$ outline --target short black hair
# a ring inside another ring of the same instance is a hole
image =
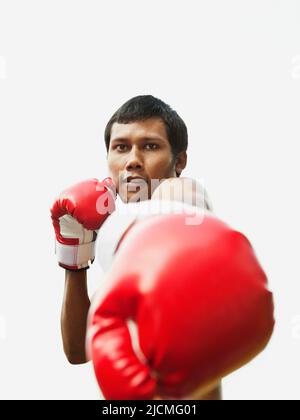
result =
[[[155,117],[162,119],[166,127],[168,138],[172,151],[174,159],[180,152],[188,150],[188,132],[185,123],[175,110],[161,100],[151,95],[141,95],[132,98],[122,105],[112,116],[106,126],[105,131],[105,141],[107,152],[109,149],[112,125],[116,122],[122,124],[131,123],[137,121],[141,121]]]

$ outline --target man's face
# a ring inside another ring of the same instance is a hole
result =
[[[160,181],[167,178],[176,177],[176,168],[170,144],[168,140],[166,128],[164,122],[159,118],[151,118],[144,121],[138,121],[126,124],[114,123],[111,132],[110,144],[108,154],[108,167],[110,175],[116,185],[118,194],[124,203],[150,199],[154,190],[158,185]],[[131,180],[130,177],[141,177],[142,179]]]

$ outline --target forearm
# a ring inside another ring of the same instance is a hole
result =
[[[90,301],[87,288],[87,276],[86,271],[74,272],[66,270],[65,273],[65,286],[61,318],[61,328],[64,351],[70,363],[75,364],[81,364],[87,362],[85,347],[87,317],[90,305]]]
[[[184,400],[201,400],[205,401],[209,400],[216,401],[222,400],[222,390],[221,383],[216,386],[208,391],[204,392],[197,391],[197,390],[183,399]],[[154,400],[164,400],[167,399],[159,395],[155,395]],[[168,400],[172,399],[173,400],[178,399],[174,397],[167,397]],[[180,398],[177,400],[181,400]]]

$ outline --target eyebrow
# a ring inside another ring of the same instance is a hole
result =
[[[159,137],[144,137],[143,136],[142,141],[157,141],[164,142],[165,140],[163,138]],[[126,142],[130,140],[128,138],[120,137],[111,140],[112,144],[114,142]]]

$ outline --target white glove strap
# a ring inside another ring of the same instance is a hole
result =
[[[74,267],[74,265],[77,269],[89,267],[88,261],[95,259],[95,241],[89,243],[77,245],[68,245],[62,244],[56,240],[56,247],[55,252],[58,258],[58,262],[66,266]]]

